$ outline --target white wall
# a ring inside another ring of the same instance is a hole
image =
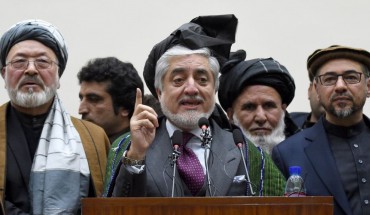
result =
[[[307,99],[308,77],[306,67],[306,59],[314,50],[334,44],[353,46],[370,50],[370,28],[369,24],[370,16],[370,0],[312,0],[308,1],[286,0],[178,0],[48,0],[35,0],[31,1],[21,0],[5,0],[1,2],[0,25],[0,35],[12,25],[21,20],[33,18],[43,19],[57,26],[65,37],[69,50],[69,58],[66,70],[61,79],[61,87],[59,93],[68,111],[73,115],[78,116],[79,101],[78,96],[79,88],[76,75],[79,70],[89,59],[97,57],[115,56],[124,61],[131,61],[141,75],[148,54],[154,45],[166,37],[174,30],[181,25],[200,15],[209,15],[233,13],[238,17],[239,22],[236,41],[231,50],[246,49],[248,59],[260,57],[273,57],[288,68],[294,78],[297,88],[295,97],[287,111],[309,111],[309,104]],[[4,86],[4,82],[0,80],[0,104],[9,100]],[[370,114],[368,101],[364,113]]]

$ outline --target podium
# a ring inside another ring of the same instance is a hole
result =
[[[328,197],[317,196],[313,197],[177,197],[173,198],[161,197],[137,198],[138,197],[120,198],[88,198],[82,199],[82,214],[85,215],[162,215],[221,215],[225,214],[230,215],[316,215],[328,215],[333,214],[333,197]]]

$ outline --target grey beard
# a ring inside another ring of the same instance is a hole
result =
[[[285,128],[285,124],[284,120],[285,114],[284,111],[278,123],[277,127],[272,130],[271,134],[267,135],[253,135],[243,127],[242,126],[234,113],[233,118],[233,120],[235,125],[239,126],[246,137],[257,146],[261,147],[263,150],[269,154],[271,154],[273,147],[275,146],[284,140],[285,140],[285,136],[284,132]]]
[[[352,115],[353,111],[354,112],[352,108],[345,110],[335,110],[334,106],[333,108],[332,108],[328,111],[337,117],[340,118],[345,118],[351,115]]]
[[[33,108],[38,107],[46,103],[52,99],[56,94],[56,87],[52,86],[54,87],[45,87],[44,91],[40,92],[34,92],[32,87],[30,87],[26,93],[18,91],[19,90],[13,89],[9,89],[8,87],[8,94],[10,98],[11,102],[21,107],[29,108]]]
[[[176,126],[179,128],[186,130],[192,130],[198,128],[198,122],[201,117],[205,117],[208,119],[212,113],[214,108],[213,108],[209,111],[206,113],[199,112],[194,110],[187,111],[183,113],[174,114],[170,112],[163,102],[160,102],[162,111],[163,113],[167,118],[169,120]]]
[[[363,98],[363,102],[359,105],[354,104],[350,107],[348,108],[342,107],[338,107],[341,109],[337,109],[330,103],[327,111],[333,115],[339,118],[343,118],[342,119],[350,116],[359,111],[361,111],[366,101],[366,94],[365,92],[365,97]],[[330,98],[330,102],[335,98],[334,95]],[[342,95],[347,95],[343,93]],[[353,102],[353,99],[352,100]]]

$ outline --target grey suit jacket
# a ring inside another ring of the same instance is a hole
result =
[[[173,151],[172,144],[165,125],[165,118],[161,121],[154,140],[147,152],[146,159],[146,164],[145,171],[140,174],[131,174],[127,168],[121,166],[117,177],[113,193],[113,196],[145,196],[162,197],[171,196],[172,188],[173,167],[170,164],[170,160],[169,156]],[[213,120],[211,123],[213,138],[211,145],[211,150],[209,154],[209,173],[211,181],[211,195],[207,189],[206,196],[236,196],[245,195],[246,191],[246,182],[233,182],[234,177],[238,175],[245,175],[245,171],[243,165],[239,149],[235,146],[232,135],[230,132],[221,129]],[[175,196],[191,196],[190,192],[184,183],[176,170],[175,188],[174,190]]]
[[[344,214],[351,215],[352,213],[346,194],[342,185],[340,176],[336,166],[335,160],[331,151],[327,134],[323,126],[323,118],[321,118],[315,125],[300,132],[292,136],[276,146],[273,150],[272,157],[275,163],[286,177],[289,175],[289,167],[299,165],[302,169],[302,175],[305,181],[305,186],[307,191],[307,195],[312,196],[333,196],[335,205],[333,214],[338,215]],[[369,127],[369,122],[368,118],[364,116],[365,122]]]

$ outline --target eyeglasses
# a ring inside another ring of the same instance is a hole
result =
[[[343,80],[346,84],[356,84],[360,82],[362,73],[358,72],[350,72],[348,73],[342,74],[340,75],[331,73],[322,75],[316,77],[316,80],[319,80],[322,85],[325,86],[331,86],[336,84],[338,80],[338,77],[341,76]]]
[[[13,69],[20,70],[25,70],[28,68],[29,64],[29,62],[33,62],[37,70],[43,70],[50,69],[53,63],[57,64],[58,65],[57,63],[49,59],[39,59],[33,60],[21,59],[17,59],[7,63],[6,66],[10,64]]]

